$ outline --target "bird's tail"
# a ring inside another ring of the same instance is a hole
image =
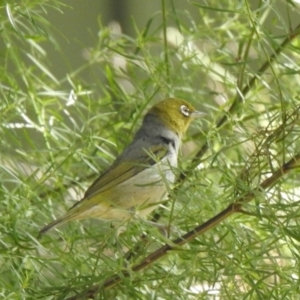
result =
[[[68,222],[77,218],[78,213],[70,213],[70,212],[65,215],[55,220],[44,227],[39,231],[39,237],[46,233],[50,230],[55,227],[60,226]]]
[[[66,222],[68,222],[63,219],[64,218],[59,218],[45,226],[39,231],[39,236],[43,235],[44,234],[50,230],[51,229],[57,226],[64,224]]]

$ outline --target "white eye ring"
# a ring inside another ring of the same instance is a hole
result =
[[[188,107],[184,105],[181,105],[180,110],[183,115],[187,117],[190,115],[190,111]]]

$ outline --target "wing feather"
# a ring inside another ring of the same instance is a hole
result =
[[[157,163],[164,158],[167,153],[168,149],[165,145],[161,144],[154,146],[147,150],[140,151],[141,155],[134,160],[123,161],[117,160],[107,171],[100,175],[95,181],[89,188],[86,192],[83,199],[75,204],[71,209],[72,209],[80,203],[94,197],[94,196],[107,190],[125,181],[138,174],[147,168]]]

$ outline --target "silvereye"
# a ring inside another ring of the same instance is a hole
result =
[[[145,116],[141,127],[137,132],[133,140],[113,163],[87,190],[82,200],[78,202],[64,215],[46,226],[40,230],[40,234],[44,234],[50,229],[72,220],[84,219],[89,217],[112,221],[125,221],[129,219],[134,215],[144,217],[153,211],[159,204],[162,199],[167,197],[169,186],[176,179],[173,170],[177,165],[178,152],[182,136],[186,131],[189,125],[194,118],[204,115],[204,114],[195,110],[190,104],[183,100],[171,98],[160,102],[155,105],[149,110]]]

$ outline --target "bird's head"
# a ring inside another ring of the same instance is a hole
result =
[[[164,126],[168,129],[174,131],[180,138],[185,133],[193,119],[203,116],[205,113],[200,112],[196,110],[192,105],[185,101],[180,99],[170,98],[160,102],[156,104],[150,109],[146,115],[151,115],[155,118]]]

